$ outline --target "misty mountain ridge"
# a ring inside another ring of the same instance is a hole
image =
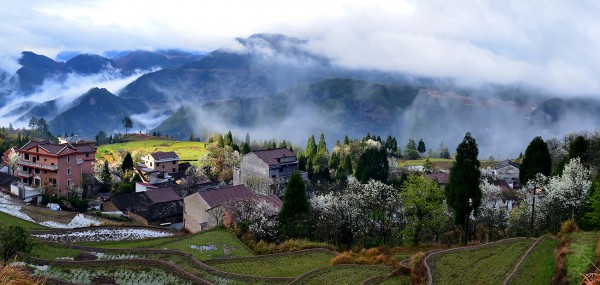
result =
[[[192,132],[197,136],[231,130],[240,137],[248,131],[256,139],[284,139],[303,146],[308,136],[324,132],[330,145],[347,134],[353,137],[363,137],[367,132],[384,136],[388,134],[396,136],[401,145],[410,138],[423,139],[433,148],[442,141],[450,147],[459,142],[468,130],[478,139],[483,154],[516,156],[534,135],[559,136],[567,132],[594,129],[599,124],[599,102],[589,98],[572,98],[554,99],[550,94],[524,86],[489,84],[465,86],[447,78],[430,78],[373,70],[349,69],[338,66],[329,59],[310,50],[308,41],[276,34],[256,34],[244,39],[238,38],[232,44],[204,55],[171,54],[139,51],[117,54],[110,58],[94,55],[78,55],[63,64],[33,53],[24,53],[20,73],[32,75],[28,82],[35,85],[35,79],[59,78],[70,72],[102,72],[102,66],[122,70],[130,70],[155,64],[162,65],[162,69],[144,74],[126,85],[115,95],[104,89],[93,89],[59,110],[57,102],[50,101],[33,106],[21,117],[50,115],[49,125],[54,133],[72,132],[92,137],[100,130],[110,132],[123,129],[120,120],[115,115],[132,115],[135,119],[134,130],[156,131],[186,140]],[[79,122],[69,125],[71,119]]]

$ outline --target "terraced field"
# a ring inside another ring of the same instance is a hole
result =
[[[567,276],[569,284],[580,284],[582,278],[581,273],[585,273],[595,258],[596,254],[596,247],[598,243],[598,233],[594,232],[576,232],[571,235],[572,238],[569,247],[572,253],[567,255],[566,260]]]
[[[291,253],[273,255],[269,256],[259,256],[252,258],[240,258],[224,260],[209,260],[205,262],[215,268],[225,271],[239,274],[272,277],[296,277],[304,273],[318,269],[330,266],[330,261],[336,254],[329,251],[325,250],[319,252],[311,251]]]
[[[538,285],[549,285],[555,270],[556,262],[554,255],[554,251],[557,241],[549,237],[544,237],[537,245],[518,270],[512,280],[510,284],[517,285],[523,284]]]
[[[432,256],[428,261],[430,267],[432,272],[434,284],[502,284],[504,280],[512,270],[515,265],[534,242],[534,239],[517,239],[515,240],[507,241],[486,245],[471,249],[457,250]]]
[[[297,285],[301,284],[309,285],[332,284],[332,282],[336,284],[343,285],[361,284],[361,282],[376,276],[382,276],[390,273],[390,268],[382,266],[358,265],[339,265],[326,268],[317,272],[314,274],[308,274],[304,277],[299,279],[291,284]]]

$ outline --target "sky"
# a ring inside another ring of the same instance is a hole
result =
[[[476,84],[484,82],[504,84],[524,84],[563,96],[599,96],[600,84],[596,72],[600,67],[600,1],[532,1],[528,0],[484,1],[406,0],[384,1],[282,1],[278,0],[260,1],[162,1],[74,0],[52,1],[32,0],[22,1],[0,0],[0,68],[13,73],[19,67],[14,61],[24,49],[52,57],[62,51],[79,51],[89,53],[101,53],[108,50],[153,49],[176,48],[191,50],[210,51],[228,45],[235,37],[246,37],[256,33],[278,33],[309,40],[308,49],[325,55],[341,66],[403,72],[418,75],[454,78],[466,84]]]

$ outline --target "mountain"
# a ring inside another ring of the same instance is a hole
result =
[[[173,50],[169,50],[165,51],[133,51],[126,54],[115,59],[116,66],[125,74],[130,74],[137,69],[149,69],[154,67],[167,68],[171,68],[179,66],[202,59],[202,55]]]
[[[41,85],[45,79],[52,77],[59,77],[62,70],[63,64],[55,61],[45,56],[36,54],[32,52],[24,51],[18,63],[23,66],[17,70],[16,74],[18,77],[18,85],[23,92],[31,92]]]
[[[74,133],[90,137],[94,137],[101,130],[110,133],[116,130],[122,129],[122,120],[125,116],[129,116],[134,113],[139,113],[144,111],[144,107],[118,97],[103,88],[93,88],[74,101],[71,107],[53,119],[49,121],[49,127],[52,133],[56,134],[69,133]]]
[[[238,97],[206,104],[198,108],[181,108],[154,130],[183,139],[188,137],[192,131],[197,134],[221,131],[217,128],[225,127],[232,129],[285,129],[289,125],[295,123],[299,124],[312,125],[318,129],[331,135],[363,135],[369,132],[383,132],[392,128],[396,120],[396,114],[409,107],[412,101],[418,93],[418,89],[410,86],[372,83],[364,81],[344,78],[336,78],[323,80],[315,84],[311,84],[290,89],[276,93],[270,96],[256,97]],[[321,121],[321,127],[317,121]],[[343,128],[338,128],[342,124]]]
[[[104,57],[98,55],[92,54],[82,54],[78,55],[66,62],[64,66],[66,70],[84,75],[95,74],[99,73],[108,68],[113,68],[116,66],[114,61]]]

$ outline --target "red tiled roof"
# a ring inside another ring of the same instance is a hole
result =
[[[260,199],[270,203],[272,205],[278,210],[281,210],[283,203],[276,195],[270,195],[266,196],[262,196],[258,197]]]
[[[95,150],[96,149],[92,146],[88,144],[83,145],[79,144],[75,145],[72,146],[79,152],[82,153],[90,152],[94,152]]]
[[[161,188],[159,189],[153,189],[146,191],[146,194],[150,199],[153,203],[159,203],[171,201],[181,200],[181,197],[174,192],[173,189],[169,188]]]
[[[213,189],[197,193],[205,200],[205,202],[212,208],[221,204],[241,199],[253,197],[253,193],[248,190],[244,185],[239,185],[237,186],[227,187],[225,188]]]
[[[151,154],[150,154],[154,159],[154,160],[173,159],[179,159],[178,155],[175,152],[171,151],[169,152],[155,152]]]
[[[439,172],[441,173],[436,173],[426,175],[432,180],[436,181],[440,184],[447,184],[449,180],[449,173]]]
[[[295,159],[295,155],[293,152],[286,148],[279,148],[275,149],[267,150],[256,151],[252,152],[255,154],[261,159],[266,162],[269,166],[276,165],[280,164],[278,160],[278,158],[289,157],[294,157]]]

